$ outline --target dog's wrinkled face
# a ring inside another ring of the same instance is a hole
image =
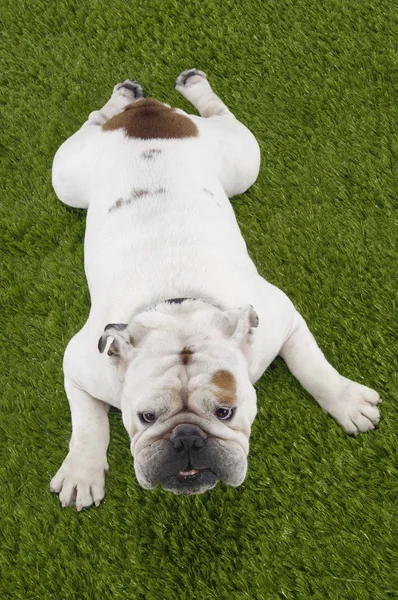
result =
[[[100,340],[100,351],[104,350],[108,336],[114,338],[108,351],[116,365],[125,370],[122,400],[123,422],[130,436],[136,474],[139,482],[144,488],[153,488],[160,483],[164,488],[178,494],[192,494],[201,493],[215,486],[219,478],[233,486],[241,485],[246,475],[250,428],[256,413],[256,394],[248,376],[248,359],[253,328],[258,324],[257,315],[250,305],[235,310],[223,311],[200,301],[187,300],[180,306],[163,303],[152,310],[142,313],[129,325],[110,325]]]

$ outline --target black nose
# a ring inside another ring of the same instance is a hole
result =
[[[183,424],[177,426],[174,430],[170,440],[172,442],[174,449],[178,452],[197,451],[205,445],[207,440],[204,434],[200,428],[194,425],[187,425]]]

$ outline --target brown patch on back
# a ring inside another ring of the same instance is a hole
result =
[[[218,370],[212,375],[211,382],[217,389],[217,398],[224,404],[235,404],[237,399],[236,396],[237,387],[236,384],[236,380],[233,374],[226,370]]]
[[[192,357],[193,353],[193,351],[185,347],[184,347],[182,351],[180,353],[180,357],[182,361],[183,364],[186,365],[189,363]]]
[[[101,128],[105,131],[110,131],[118,129],[124,129],[126,135],[132,138],[149,139],[153,139],[157,138],[166,139],[194,137],[198,136],[198,129],[195,123],[185,116],[176,112],[175,109],[164,106],[162,103],[155,99],[142,99],[126,106],[124,110],[107,121]]]

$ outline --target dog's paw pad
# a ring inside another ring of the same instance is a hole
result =
[[[146,97],[145,93],[141,85],[136,81],[128,80],[124,80],[126,81],[116,84],[113,90],[113,94],[117,93],[122,95],[132,100],[132,101]]]
[[[177,79],[175,83],[175,88],[182,88],[190,86],[203,80],[203,79],[207,79],[206,74],[202,71],[195,69],[187,69],[180,74]]]

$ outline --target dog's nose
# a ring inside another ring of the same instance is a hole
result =
[[[194,425],[187,425],[184,424],[176,426],[170,439],[174,448],[177,452],[188,451],[197,451],[205,445],[207,440],[202,430],[198,427]]]

